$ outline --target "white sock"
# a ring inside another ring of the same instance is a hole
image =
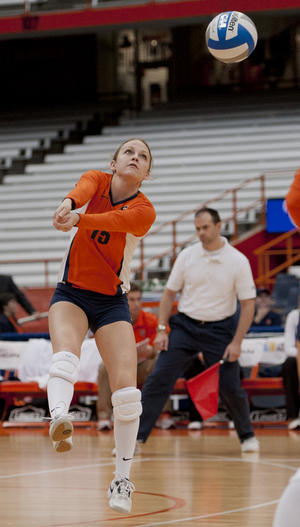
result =
[[[299,527],[300,507],[300,502],[299,498],[300,494],[300,468],[297,472],[291,479],[280,499],[274,518],[273,527]]]
[[[120,474],[123,477],[129,479],[130,472],[136,441],[139,425],[139,417],[131,421],[122,421],[118,419],[114,418],[114,433],[116,452],[116,472]]]
[[[47,391],[49,408],[52,419],[57,415],[68,415],[70,405],[73,397],[74,391],[74,385],[70,382],[66,380],[59,377],[50,377],[47,387]]]

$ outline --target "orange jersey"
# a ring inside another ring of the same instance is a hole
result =
[[[286,202],[288,211],[293,222],[300,229],[300,168],[295,175],[294,180],[286,197]]]
[[[146,234],[155,220],[156,214],[153,206],[143,193],[139,192],[124,201],[113,203],[110,192],[112,175],[95,170],[91,170],[83,174],[76,186],[66,197],[73,200],[76,209],[80,209],[80,222],[72,229],[70,243],[59,272],[58,281],[68,282],[80,288],[93,291],[111,296],[129,291],[130,269],[130,264],[134,251],[142,237]]]
[[[158,324],[158,320],[156,316],[152,313],[147,312],[140,309],[138,317],[133,327],[136,343],[140,342],[149,337],[149,344],[153,347],[153,342],[156,335],[156,329]]]

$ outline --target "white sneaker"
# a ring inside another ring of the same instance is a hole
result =
[[[228,429],[233,430],[235,429],[235,425],[233,421],[231,420],[229,421],[228,422]]]
[[[73,425],[69,416],[67,415],[61,415],[52,419],[50,424],[49,435],[52,441],[56,442],[64,441],[73,435]]]
[[[298,418],[294,419],[288,424],[288,429],[290,430],[294,430],[300,428],[300,419]]]
[[[133,456],[140,454],[142,450],[140,445],[139,442],[136,442]],[[111,451],[111,456],[115,457],[116,455],[116,448],[113,448],[112,453]]]
[[[131,494],[135,489],[134,485],[130,481],[130,480],[119,475],[115,473],[116,474],[114,479],[111,483],[109,488],[107,492],[107,496],[109,500],[109,505],[114,511],[127,514],[130,513],[132,505]]]
[[[192,421],[188,424],[187,428],[190,430],[200,430],[204,428],[204,426],[203,422],[197,421]]]
[[[112,430],[112,425],[110,421],[111,420],[108,420],[100,419],[97,424],[97,429],[98,431],[105,430]]]
[[[67,452],[73,449],[74,444],[73,446],[72,436],[68,438],[68,439],[60,441],[53,441],[53,449],[60,453]]]
[[[253,436],[243,441],[241,445],[241,449],[243,453],[250,453],[259,452],[260,448],[260,445],[258,440]]]

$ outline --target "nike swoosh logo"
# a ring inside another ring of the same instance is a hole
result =
[[[125,461],[132,460],[132,458],[127,458],[123,457],[124,462]]]

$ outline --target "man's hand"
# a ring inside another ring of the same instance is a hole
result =
[[[154,340],[154,347],[156,351],[164,351],[168,349],[168,336],[166,331],[164,330],[159,330]]]
[[[223,356],[224,360],[227,356],[228,358],[229,362],[233,362],[237,360],[241,354],[241,345],[232,341],[226,348]]]

